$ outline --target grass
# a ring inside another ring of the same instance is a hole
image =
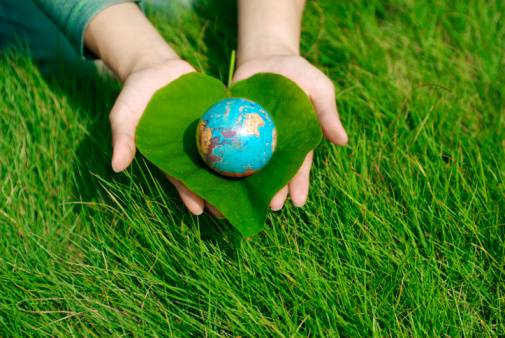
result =
[[[310,2],[305,15],[302,52],[335,80],[340,113],[351,137],[349,146],[340,149],[325,143],[316,152],[309,203],[303,210],[289,205],[281,212],[269,214],[266,230],[253,239],[241,241],[232,229],[207,216],[193,217],[186,213],[171,186],[139,156],[127,174],[114,175],[109,168],[110,140],[106,115],[120,87],[114,81],[93,76],[45,76],[24,56],[8,54],[0,60],[0,302],[0,336],[37,335],[66,336],[148,335],[203,336],[505,336],[505,26],[503,1],[366,1],[338,2],[327,0]],[[220,13],[222,7],[203,4],[194,12],[182,10],[175,16],[152,10],[150,16],[183,56],[205,71],[225,79],[230,51],[235,43],[232,15]]]

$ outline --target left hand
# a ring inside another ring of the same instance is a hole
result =
[[[246,60],[239,65],[234,75],[233,82],[239,81],[248,78],[257,73],[275,73],[286,77],[298,84],[310,98],[314,106],[325,136],[328,140],[337,145],[345,145],[348,141],[348,137],[338,115],[335,97],[335,89],[333,83],[326,75],[303,58],[297,55],[268,55]],[[276,211],[282,208],[289,194],[295,206],[302,207],[307,199],[309,187],[309,176],[312,163],[313,151],[310,151],[306,156],[304,161],[297,173],[292,179],[287,186],[283,187],[273,198],[270,204],[271,209]]]

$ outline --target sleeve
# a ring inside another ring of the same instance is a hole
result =
[[[141,5],[141,0],[33,0],[36,4],[55,24],[66,36],[74,48],[84,57],[93,58],[93,54],[84,47],[84,35],[88,24],[98,13],[110,6],[121,3],[132,2]]]

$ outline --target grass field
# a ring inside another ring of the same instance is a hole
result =
[[[310,1],[305,14],[302,53],[335,81],[340,112],[350,136],[350,145],[340,149],[324,142],[316,152],[309,202],[303,210],[289,206],[269,215],[265,231],[250,240],[240,240],[232,229],[207,216],[193,217],[186,212],[172,187],[140,155],[126,174],[113,174],[109,167],[111,151],[107,115],[120,86],[113,80],[81,75],[42,76],[27,58],[17,55],[4,56],[0,62],[0,335],[104,336],[113,335],[236,336],[492,336],[505,335],[505,27],[504,1],[324,1]],[[166,38],[195,66],[224,80],[230,52],[236,42],[233,16],[202,5],[195,12],[182,10],[175,16],[152,10],[150,15]]]

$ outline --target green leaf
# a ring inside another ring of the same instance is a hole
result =
[[[267,73],[258,74],[248,79],[236,83],[231,88],[227,88],[217,79],[198,73],[191,73],[183,76],[156,92],[146,109],[137,128],[136,137],[137,147],[144,156],[167,174],[183,182],[186,187],[207,201],[223,214],[225,218],[245,236],[251,236],[262,230],[270,202],[276,192],[288,183],[301,165],[307,153],[318,145],[322,137],[320,127],[312,105],[309,99],[297,85],[283,76]],[[251,176],[240,179],[227,178],[219,175],[208,169],[201,159],[197,151],[195,136],[197,121],[217,101],[227,97],[240,97],[252,100],[263,106],[272,116],[276,124],[278,136],[277,148],[270,162],[259,172]]]

